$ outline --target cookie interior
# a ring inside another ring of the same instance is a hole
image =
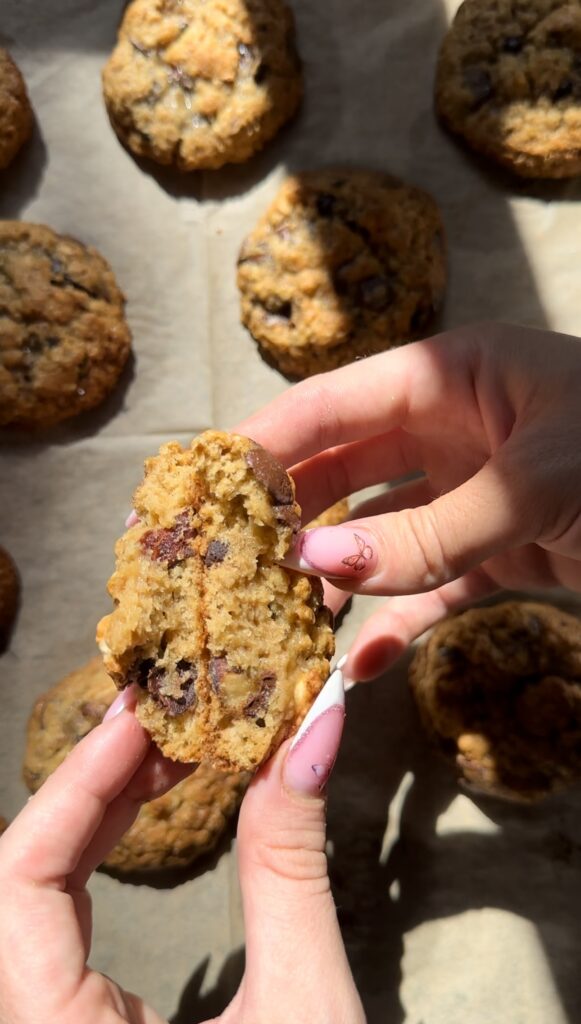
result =
[[[158,457],[147,461],[145,481],[135,495],[135,507],[141,521],[129,529],[117,545],[117,569],[108,586],[118,608],[99,625],[98,637],[108,670],[120,687],[136,681],[142,690],[137,716],[166,755],[181,761],[209,760],[220,768],[255,769],[301,720],[327,676],[334,645],[328,610],[323,606],[320,582],[275,564],[283,558],[301,519],[291,480],[272,456],[247,439],[209,431],[184,450],[175,442],[163,447]]]

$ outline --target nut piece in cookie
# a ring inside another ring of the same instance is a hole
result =
[[[122,141],[136,154],[185,171],[214,168],[247,160],[275,135],[297,110],[302,94],[302,76],[294,42],[294,26],[291,12],[282,0],[153,0],[132,0],[123,17],[116,46],[103,71],[104,98],[114,128]]]
[[[249,439],[209,430],[184,449],[176,442],[164,445],[158,456],[147,460],[145,479],[135,494],[134,505],[139,519],[117,543],[117,567],[108,588],[118,607],[98,625],[97,637],[108,671],[120,688],[136,682],[142,689],[136,715],[165,755],[184,762],[205,760],[223,769],[244,770],[258,767],[298,726],[327,677],[334,644],[329,611],[323,606],[320,581],[279,566],[300,526],[300,510],[294,499],[294,483],[275,458]]]
[[[532,0],[518,5],[511,0],[464,0],[441,47],[436,74],[435,91],[436,109],[443,124],[472,148],[522,177],[561,178],[581,174],[581,0]]]
[[[0,653],[4,650],[7,644],[18,608],[20,589],[20,584],[18,572],[15,563],[6,550],[0,546]]]
[[[443,223],[435,201],[427,193],[380,172],[348,169],[334,169],[297,174],[285,180],[273,202],[243,244],[239,255],[237,280],[241,298],[241,318],[267,359],[287,375],[300,378],[326,371],[426,334],[443,301],[446,281],[446,266]]]
[[[124,314],[124,297],[117,285],[111,268],[97,251],[67,236],[58,235],[48,227],[15,221],[0,221],[0,426],[42,427],[54,424],[97,406],[113,391],[129,356],[131,336]]]
[[[12,161],[23,145],[30,137],[33,125],[33,115],[23,78],[20,71],[8,52],[4,48],[0,48],[0,170],[5,169]]]
[[[228,774],[217,771],[202,763],[193,774],[164,795],[142,806],[134,823],[103,862],[105,867],[120,872],[141,872],[188,866],[215,846],[237,808],[250,779],[248,773]],[[80,740],[99,724],[117,694],[116,688],[103,666],[101,657],[96,657],[86,665],[73,672],[36,701],[29,720],[23,772],[26,785],[33,794]]]
[[[448,760],[452,760],[460,777],[469,787],[484,793],[516,800],[534,801],[581,779],[581,621],[553,606],[529,602],[509,602],[490,607],[472,609],[441,622],[418,649],[410,668],[410,683],[422,722],[436,746]]]

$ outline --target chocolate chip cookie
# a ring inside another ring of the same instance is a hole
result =
[[[124,297],[117,285],[111,268],[97,251],[67,236],[58,235],[48,227],[13,221],[0,222],[0,426],[42,427],[50,425],[97,406],[114,388],[129,356],[131,336],[124,314]]]
[[[0,546],[0,653],[5,649],[16,614],[18,607],[20,588],[19,576],[14,562],[6,550]]]
[[[168,793],[142,806],[135,822],[104,861],[104,866],[122,872],[136,872],[188,866],[215,846],[237,808],[250,779],[247,773],[224,774],[202,763],[192,776],[181,782]],[[100,723],[107,709],[117,694],[116,688],[103,666],[101,657],[96,657],[86,665],[72,673],[36,701],[28,724],[27,741],[23,770],[25,784],[34,794],[80,740]]]
[[[33,124],[33,115],[23,78],[19,69],[5,49],[0,48],[0,170],[5,169],[12,161],[18,152],[31,135]]]
[[[121,140],[135,153],[185,171],[214,168],[247,160],[267,142],[296,111],[302,95],[302,75],[295,47],[293,17],[287,5],[279,0],[189,0],[134,0],[126,11],[119,32],[118,43],[103,71],[104,97],[112,123]]]
[[[317,527],[338,525],[344,522],[348,518],[349,512],[349,503],[347,499],[342,499],[327,509],[309,523],[304,529],[312,529]]]
[[[435,88],[436,108],[444,125],[465,140],[472,148],[524,177],[559,178],[581,174],[581,0],[532,0],[516,3],[511,0],[464,0],[440,49]]]
[[[108,587],[118,607],[99,624],[97,636],[107,669],[120,689],[134,682],[142,688],[137,716],[167,757],[187,762],[206,759],[216,767],[237,770],[255,769],[296,729],[327,677],[334,644],[329,612],[323,605],[320,581],[279,566],[300,524],[300,510],[294,499],[294,483],[274,457],[249,439],[209,430],[184,449],[176,442],[163,445],[158,456],[147,460],[145,479],[133,497],[138,520],[116,544],[117,566]]]
[[[509,602],[490,607],[473,609],[441,622],[417,651],[410,669],[410,682],[422,721],[439,750],[454,763],[460,777],[470,786],[484,793],[520,800],[536,800],[581,778],[581,621],[552,606],[530,602]]]
[[[325,170],[294,175],[285,181],[275,199],[242,246],[238,262],[238,286],[241,293],[241,319],[268,358],[284,373],[299,378],[331,369],[426,333],[434,314],[442,304],[446,279],[443,226],[435,201],[425,193],[383,173],[358,170]]]

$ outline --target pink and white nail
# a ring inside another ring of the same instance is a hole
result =
[[[129,528],[135,525],[140,522],[139,517],[134,509],[132,509],[129,515],[125,521],[125,527]]]
[[[304,795],[314,796],[319,795],[324,788],[333,769],[340,743],[345,715],[345,705],[343,676],[340,668],[336,668],[327,681],[305,718],[291,744],[284,769],[284,779],[288,788]]]

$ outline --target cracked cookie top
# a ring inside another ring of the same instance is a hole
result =
[[[24,81],[19,69],[5,49],[0,48],[0,171],[9,165],[32,132],[33,116]]]
[[[521,176],[557,178],[581,174],[581,0],[464,0],[440,49],[435,88],[437,110],[444,124],[478,151],[490,157]]]
[[[242,246],[238,262],[238,284],[241,295],[241,320],[268,356],[285,374],[300,377],[328,370],[425,334],[435,312],[442,304],[446,277],[443,226],[437,205],[429,195],[384,173],[347,169],[331,169],[294,175],[285,181],[275,199]]]
[[[67,236],[58,235],[48,227],[20,222],[0,221],[0,426],[13,425],[34,427],[50,425],[98,405],[113,389],[129,356],[131,335],[124,316],[124,297],[117,285],[111,268],[97,251]]]
[[[302,96],[302,78],[294,41],[294,27],[291,12],[281,0],[143,0],[133,0],[123,17],[117,45],[103,71],[104,97],[111,120],[119,136],[134,153],[183,170],[217,168],[227,163],[245,161],[264,145],[295,112]]]

